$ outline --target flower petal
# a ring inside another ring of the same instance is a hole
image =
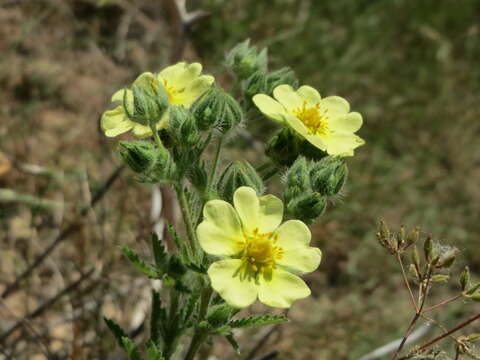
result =
[[[364,140],[357,136],[357,135],[345,133],[335,133],[330,136],[323,139],[327,147],[326,151],[330,155],[334,155],[345,156],[345,154],[349,154],[354,149],[364,144]]]
[[[133,130],[134,135],[140,138],[144,138],[148,137],[152,135],[152,131],[150,127],[148,126],[143,125],[139,123],[133,122],[134,125]]]
[[[327,108],[329,112],[329,113],[340,114],[347,114],[350,110],[350,106],[348,102],[348,101],[341,97],[337,96],[330,96],[321,100],[321,107]]]
[[[244,231],[250,233],[259,228],[260,203],[256,193],[254,189],[246,186],[242,186],[235,191],[233,198],[233,202],[236,210],[240,218]]]
[[[280,199],[273,195],[266,195],[259,198],[259,203],[260,207],[259,212],[259,229],[261,233],[266,233],[273,232],[280,224],[282,220],[284,208],[283,203]]]
[[[247,277],[241,279],[239,272],[242,262],[240,259],[230,259],[215,262],[209,267],[208,272],[211,282],[212,288],[219,293],[222,298],[231,306],[239,308],[244,308],[252,304],[256,300],[258,292],[257,285]]]
[[[302,221],[298,220],[288,220],[281,225],[275,232],[277,236],[277,241],[276,245],[280,247],[285,251],[293,249],[304,248],[308,246],[311,240],[311,233],[309,229]]]
[[[308,133],[308,129],[305,126],[299,119],[292,115],[288,114],[284,117],[284,118],[288,125],[292,128],[303,137],[306,137]]]
[[[313,271],[318,268],[321,261],[322,255],[320,249],[313,247],[302,247],[304,248],[299,248],[288,250],[284,252],[281,259],[277,263],[277,264],[285,266],[292,269],[292,270],[297,271],[304,273],[308,273]]]
[[[257,94],[252,99],[255,104],[263,114],[275,121],[282,123],[284,123],[284,116],[286,112],[285,108],[278,102],[271,97],[267,95],[263,94]]]
[[[167,85],[179,90],[185,89],[189,84],[199,76],[202,70],[202,64],[198,63],[187,64],[183,62],[172,66],[168,67],[159,73],[159,77],[167,81]]]
[[[361,115],[357,112],[352,112],[347,114],[334,117],[329,121],[329,128],[336,132],[351,133],[355,132],[361,128],[363,120]]]
[[[323,139],[325,138],[317,135],[308,135],[304,137],[313,145],[319,149],[323,151],[327,150],[327,146]]]
[[[243,236],[240,221],[234,208],[227,202],[220,200],[212,200],[207,202],[203,210],[204,220],[197,228],[197,233],[200,245],[205,252],[214,255],[236,255],[241,249],[240,244],[243,240]]]
[[[200,96],[212,85],[214,81],[214,77],[209,75],[202,75],[190,82],[184,92],[173,96],[172,103],[175,104],[180,104],[184,105],[188,107]]]
[[[310,105],[315,105],[320,102],[321,98],[321,97],[318,91],[312,87],[305,85],[303,86],[302,86],[297,90],[297,94],[305,101]]]
[[[133,124],[127,117],[122,106],[118,106],[118,107],[112,110],[107,111],[102,114],[101,121],[101,127],[107,137],[114,137],[128,131],[132,128]]]
[[[295,300],[307,297],[312,293],[303,280],[299,278],[299,277],[284,270],[277,269],[272,272],[272,278],[270,279],[261,278],[260,280],[258,292],[259,300],[265,304],[273,307],[286,308],[290,307]]]
[[[290,111],[302,107],[303,101],[301,97],[297,94],[293,88],[289,85],[283,84],[285,85],[280,85],[276,87],[273,91],[274,98],[288,110]]]

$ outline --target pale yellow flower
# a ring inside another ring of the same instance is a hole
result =
[[[202,65],[198,63],[189,64],[181,62],[166,68],[156,75],[147,72],[142,74],[135,80],[134,84],[147,80],[151,82],[155,86],[157,82],[165,88],[170,105],[182,105],[188,108],[199,97],[213,84],[214,80],[213,76],[207,75],[201,75],[202,69]],[[148,125],[133,121],[128,117],[124,107],[123,101],[125,97],[125,105],[129,113],[133,113],[134,108],[133,99],[133,92],[129,89],[121,89],[113,94],[111,101],[122,103],[114,109],[107,111],[102,115],[101,122],[102,129],[108,137],[114,137],[130,130],[138,137],[147,137],[152,135],[151,129]],[[167,127],[168,123],[168,110],[156,126],[158,130]]]
[[[359,130],[363,122],[361,114],[354,112],[350,112],[350,104],[344,99],[337,96],[330,96],[322,99],[317,90],[309,86],[301,86],[296,92],[290,85],[280,85],[273,90],[273,98],[264,94],[258,94],[253,97],[254,104],[268,117],[276,121],[291,127],[300,135],[316,147],[331,155],[344,156],[350,156],[354,155],[354,149],[364,144],[364,140],[353,133]]]
[[[197,229],[197,233],[200,244],[204,251],[212,255],[220,256],[226,258],[213,263],[207,271],[213,288],[226,302],[235,307],[244,308],[255,302],[257,298],[266,305],[283,308],[290,307],[294,301],[310,295],[310,290],[303,280],[293,273],[306,273],[314,271],[321,261],[321,252],[318,248],[310,247],[311,234],[307,226],[299,220],[289,220],[282,224],[283,204],[281,200],[271,194],[257,198],[255,190],[249,187],[240,187],[234,194],[233,201],[234,207],[223,200],[212,200],[206,203],[203,211],[204,219]]]

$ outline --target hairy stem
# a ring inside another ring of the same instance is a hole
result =
[[[223,142],[223,137],[220,137],[218,141],[216,150],[213,164],[212,165],[211,172],[210,172],[207,184],[207,193],[208,195],[210,191],[215,180],[215,176],[219,161],[221,151]]]
[[[195,254],[196,248],[196,236],[188,204],[186,197],[184,188],[182,184],[176,184],[175,188],[179,202],[180,208],[184,222],[187,231],[187,235],[191,249]]]
[[[201,345],[208,335],[205,330],[197,327],[191,341],[186,355],[185,360],[193,360],[195,356]],[[203,321],[207,315],[208,307],[209,306],[211,297],[213,293],[213,289],[209,286],[204,289],[202,294],[199,312],[199,322]]]

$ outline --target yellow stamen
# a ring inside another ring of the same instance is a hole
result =
[[[258,229],[255,229],[251,235],[244,235],[242,258],[244,264],[243,268],[246,276],[256,275],[260,273],[267,273],[276,268],[276,262],[282,258],[284,252],[282,248],[274,245],[277,240],[277,236],[271,233],[259,233]]]
[[[306,126],[310,134],[322,136],[328,135],[329,131],[327,109],[322,112],[320,107],[320,103],[318,103],[313,106],[308,106],[306,100],[301,107],[293,110],[293,114]]]

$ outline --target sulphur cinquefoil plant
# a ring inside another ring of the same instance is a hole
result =
[[[104,112],[100,124],[106,136],[114,137],[131,131],[139,139],[118,142],[118,154],[140,182],[170,185],[177,196],[184,224],[176,228],[168,224],[168,231],[176,246],[175,250],[168,251],[156,234],[151,235],[152,259],[143,259],[131,248],[123,247],[123,253],[133,266],[146,276],[163,281],[161,294],[153,290],[149,339],[138,345],[111,319],[106,319],[106,323],[131,359],[194,359],[201,346],[219,336],[224,336],[238,353],[240,349],[234,337],[234,329],[288,322],[284,315],[263,314],[247,317],[238,316],[239,311],[259,301],[269,307],[286,309],[312,293],[301,275],[317,270],[322,258],[321,250],[311,245],[312,236],[308,226],[324,213],[330,198],[337,196],[348,178],[344,157],[353,155],[355,149],[365,142],[355,133],[362,126],[362,115],[351,111],[347,100],[335,96],[322,98],[315,88],[306,85],[300,86],[291,68],[268,71],[266,49],[259,52],[246,41],[231,50],[226,57],[225,64],[233,79],[232,94],[224,90],[211,75],[206,75],[199,63],[188,64],[183,62],[169,66],[157,73],[144,72],[129,86],[114,93],[112,97],[115,107]],[[226,144],[235,142],[237,131],[248,126],[248,117],[260,121],[276,120],[279,128],[266,145],[266,163],[251,164],[243,158],[222,167],[222,151]],[[270,193],[267,186],[276,175],[283,183],[276,195]]]

